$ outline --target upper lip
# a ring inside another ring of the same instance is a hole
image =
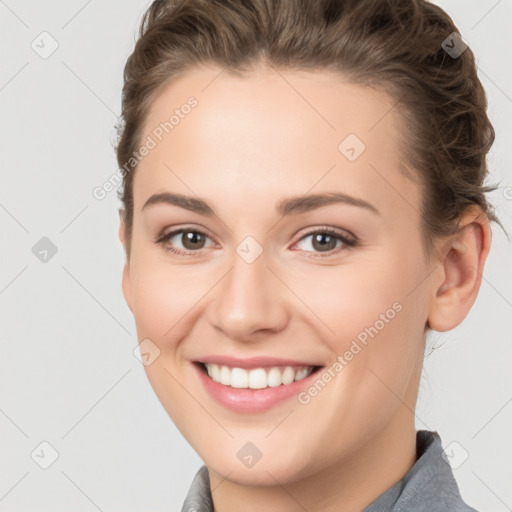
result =
[[[248,369],[265,367],[284,366],[301,366],[305,367],[310,366],[322,366],[321,364],[309,361],[301,361],[297,360],[263,356],[247,358],[240,358],[231,356],[215,355],[211,355],[195,360],[198,362],[203,363],[223,365],[230,367]]]

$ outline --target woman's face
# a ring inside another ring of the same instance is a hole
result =
[[[424,349],[424,333],[434,286],[420,236],[420,187],[399,171],[403,160],[399,143],[399,107],[383,93],[344,82],[340,76],[330,72],[278,71],[263,66],[240,78],[214,67],[192,70],[163,89],[150,108],[141,140],[145,149],[134,179],[134,212],[130,259],[123,276],[123,292],[133,313],[150,383],[173,421],[210,469],[240,483],[285,484],[337,465],[360,459],[365,451],[414,427],[414,411]],[[209,362],[213,379],[205,375],[198,362]],[[327,193],[337,200],[318,199]],[[303,378],[312,367],[323,367]]]

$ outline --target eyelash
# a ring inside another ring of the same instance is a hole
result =
[[[350,238],[345,236],[337,230],[327,226],[305,233],[296,244],[309,236],[317,234],[327,234],[341,241],[345,245],[324,253],[318,253],[314,256],[307,256],[314,258],[322,258],[334,256],[340,252],[358,246],[358,241],[357,237]],[[192,253],[199,253],[201,250],[185,252],[165,245],[168,241],[179,233],[190,232],[202,235],[210,239],[206,233],[200,230],[185,227],[185,228],[176,229],[168,233],[161,234],[153,241],[157,244],[162,246],[165,250],[181,256],[193,257],[198,256]]]

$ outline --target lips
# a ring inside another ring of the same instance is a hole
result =
[[[243,359],[216,355],[203,358],[193,364],[199,379],[211,397],[226,407],[239,412],[262,412],[296,395],[314,379],[316,372],[324,366],[310,362],[271,357],[257,357]]]

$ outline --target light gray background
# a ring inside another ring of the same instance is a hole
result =
[[[179,511],[191,479],[202,462],[168,418],[149,384],[142,365],[132,353],[137,344],[134,321],[124,301],[120,286],[123,252],[117,238],[118,204],[115,191],[99,202],[91,191],[115,173],[116,163],[112,146],[120,103],[123,66],[133,47],[137,25],[149,2],[84,0],[15,2],[0,1],[1,38],[0,79],[2,185],[0,189],[0,218],[2,233],[0,296],[2,311],[0,373],[0,511]],[[512,379],[510,369],[512,358],[511,328],[512,306],[511,246],[500,229],[493,227],[493,244],[477,303],[461,326],[436,338],[437,350],[426,359],[417,412],[417,427],[437,430],[456,463],[469,456],[454,472],[465,500],[480,510],[490,512],[512,511]],[[480,75],[489,95],[490,115],[498,134],[490,158],[492,181],[501,181],[501,187],[491,197],[504,224],[512,235],[512,132],[512,1],[449,0],[438,3],[452,15],[462,34],[477,55]],[[45,60],[30,47],[44,30],[50,33],[60,47]],[[59,248],[57,254],[44,264],[32,252],[33,245],[46,236]],[[43,440],[51,444],[60,456],[47,470],[37,465],[51,452],[39,446]]]

